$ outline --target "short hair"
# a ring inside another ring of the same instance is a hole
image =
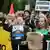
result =
[[[29,10],[25,10],[24,13],[26,12],[30,13],[28,14],[31,15],[31,12]]]

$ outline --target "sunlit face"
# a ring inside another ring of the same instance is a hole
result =
[[[45,19],[44,18],[40,18],[39,21],[39,25],[41,26],[45,26]]]
[[[21,17],[17,17],[17,24],[22,24],[23,22],[23,18]]]

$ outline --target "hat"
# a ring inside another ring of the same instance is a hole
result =
[[[12,16],[16,15],[14,13],[14,7],[13,2],[10,6],[10,10],[8,15]]]

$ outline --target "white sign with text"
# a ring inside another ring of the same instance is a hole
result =
[[[50,1],[36,1],[35,10],[36,11],[49,11],[50,9]]]

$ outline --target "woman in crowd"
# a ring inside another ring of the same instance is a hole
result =
[[[47,19],[45,15],[42,13],[39,15],[39,20],[37,22],[37,27],[36,28],[38,29],[35,29],[37,33],[41,34],[43,39],[43,50],[46,50],[47,48],[46,38],[48,34],[48,29],[47,31],[48,25],[47,20],[45,19]]]

